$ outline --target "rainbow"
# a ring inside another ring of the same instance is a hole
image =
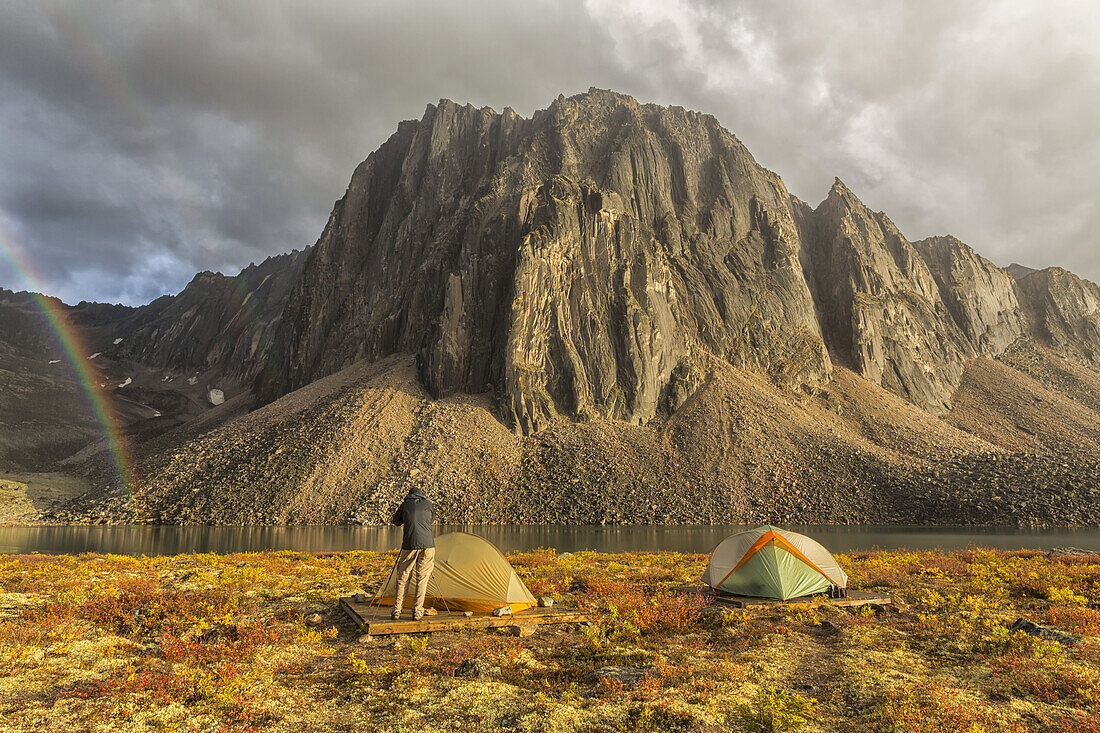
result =
[[[88,357],[92,354],[79,330],[70,321],[63,303],[39,294],[45,289],[31,262],[4,221],[0,211],[0,260],[9,262],[23,281],[21,287],[28,291],[45,320],[74,380],[78,384],[102,436],[121,489],[129,496],[138,485],[136,464],[120,419],[108,395],[100,386],[100,376]],[[84,29],[84,22],[76,12],[63,6],[51,14],[52,25],[65,42],[82,58],[95,81],[132,123],[145,130],[155,129],[150,114],[123,71]],[[196,205],[197,192],[178,171],[178,163],[163,146],[155,146],[153,167],[176,202],[176,209],[186,225],[196,232],[206,232]],[[210,238],[196,235],[195,240],[201,242]]]
[[[43,316],[59,349],[83,395],[103,437],[106,448],[121,489],[129,497],[137,485],[136,464],[120,420],[109,397],[100,386],[100,377],[88,358],[91,353],[80,332],[70,321],[63,305],[58,301],[40,294],[42,280],[38,276],[29,258],[24,255],[13,236],[0,218],[0,256],[11,264],[24,281],[34,303]]]

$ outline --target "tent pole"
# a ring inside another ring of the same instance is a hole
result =
[[[384,589],[395,571],[400,560],[400,550],[398,550],[398,554],[394,561],[390,571],[374,597],[368,605],[369,606],[373,606],[380,607],[381,594],[379,595]],[[395,603],[396,601],[396,588],[395,590]],[[372,619],[374,618],[374,614],[372,614]]]

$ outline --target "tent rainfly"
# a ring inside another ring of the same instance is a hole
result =
[[[729,536],[714,549],[703,577],[703,582],[720,594],[739,595],[786,600],[801,596],[827,592],[832,585],[847,587],[848,578],[827,549],[806,536],[768,525]]]
[[[508,605],[515,612],[534,607],[537,601],[499,550],[490,542],[480,537],[465,533],[448,533],[435,538],[436,549],[433,572],[428,585],[426,604],[441,610],[471,611],[485,613]],[[378,605],[393,605],[396,589],[396,573],[391,572],[386,582],[375,595],[372,603]],[[415,592],[415,573],[410,579],[407,592],[411,594]],[[411,607],[415,600],[409,594],[405,607]]]

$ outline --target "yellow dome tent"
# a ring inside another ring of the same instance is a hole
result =
[[[729,536],[715,548],[702,578],[703,582],[719,593],[780,599],[785,600],[801,596],[827,592],[832,585],[847,588],[848,578],[828,550],[815,541],[803,535],[768,525]]]
[[[441,610],[469,611],[486,613],[508,605],[514,613],[536,606],[536,600],[504,556],[492,543],[480,537],[465,533],[448,533],[435,538],[436,549],[433,572],[428,585],[426,604]],[[396,574],[391,572],[386,582],[375,595],[371,605],[393,605],[396,591]],[[411,607],[414,601],[415,577],[409,581],[406,606]]]

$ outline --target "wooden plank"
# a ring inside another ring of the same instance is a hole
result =
[[[830,598],[822,596],[803,596],[785,600],[760,598],[741,596],[715,596],[714,601],[721,604],[732,606],[736,608],[753,609],[767,608],[777,606],[800,606],[819,607],[824,606],[847,607],[855,607],[872,604],[890,605],[893,601],[890,595],[870,593],[859,591],[849,591],[847,598]]]
[[[714,595],[712,589],[706,586],[691,585],[674,587],[673,591],[701,595],[710,599],[714,602],[739,608],[765,608],[778,605],[832,606],[843,607],[855,607],[875,603],[885,605],[893,603],[892,595],[855,590],[849,590],[846,598],[829,598],[823,595],[803,596],[785,600],[733,595]]]
[[[341,598],[340,608],[366,633],[373,636],[378,635],[417,633],[426,633],[474,628],[491,628],[518,625],[536,625],[591,622],[591,614],[571,608],[536,608],[501,617],[495,617],[488,614],[478,614],[468,617],[459,612],[441,612],[435,616],[426,616],[418,622],[408,617],[396,620],[389,618],[389,608],[357,602],[348,598]]]

